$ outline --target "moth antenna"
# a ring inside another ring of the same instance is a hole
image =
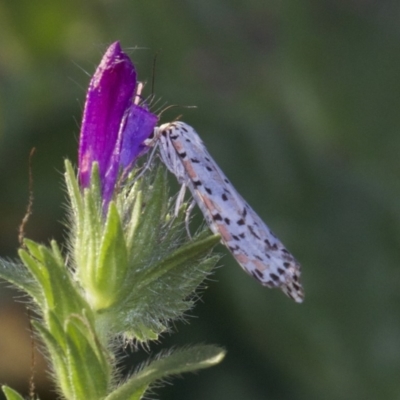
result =
[[[160,51],[157,51],[154,56],[153,60],[152,71],[151,89],[151,93],[149,97],[150,99],[149,105],[150,104],[151,104],[154,99],[155,95],[155,83],[156,71],[157,59],[159,52]]]
[[[186,108],[188,109],[197,108],[197,106],[185,106],[174,104],[166,107],[159,113],[158,117],[161,118],[162,114],[168,110],[175,107]],[[179,116],[179,117],[180,118],[182,115]]]

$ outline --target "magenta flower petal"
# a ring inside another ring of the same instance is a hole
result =
[[[136,88],[136,73],[132,63],[126,54],[122,52],[119,42],[115,42],[107,50],[90,83],[87,95],[80,136],[79,157],[79,179],[82,189],[89,186],[93,162],[98,162],[102,189],[103,206],[106,211],[114,192],[118,176],[120,171],[129,172],[138,156],[144,153],[147,149],[142,142],[152,134],[158,118],[144,107],[132,103]]]
[[[87,95],[80,136],[79,157],[79,174],[80,184],[84,188],[90,184],[90,176],[93,162],[97,161],[99,165],[101,183],[103,182],[109,169],[113,169],[111,163],[116,161],[111,159],[117,145],[118,135],[123,117],[132,100],[136,85],[136,73],[133,65],[128,56],[122,52],[119,42],[115,42],[107,50],[90,83]]]
[[[149,112],[146,108],[133,104],[132,105],[128,113],[125,126],[123,131],[121,152],[120,159],[120,164],[123,170],[125,170],[133,165],[138,156],[142,155],[148,148],[142,144],[144,140],[148,138],[152,133],[156,125],[158,119],[157,116]]]

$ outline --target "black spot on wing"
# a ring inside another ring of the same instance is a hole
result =
[[[264,276],[263,272],[262,272],[257,269],[254,271],[260,278],[264,278]]]
[[[221,221],[223,220],[221,215],[218,213],[214,214],[213,213],[212,217],[214,221]]]
[[[171,132],[173,132],[172,129],[169,129],[167,132],[169,136],[170,139],[175,140],[178,138],[179,138],[179,134],[173,133]]]
[[[234,252],[240,250],[240,247],[237,245],[233,246],[228,246],[229,250],[233,253],[236,253]]]
[[[210,195],[212,195],[212,190],[210,188],[206,187],[205,188],[206,192]]]
[[[280,280],[280,279],[276,274],[272,273],[270,275],[272,279],[276,282],[279,282]]]
[[[262,282],[261,278],[258,276],[256,272],[258,272],[258,270],[255,270],[251,271],[251,274],[257,281]]]
[[[278,249],[278,245],[276,243],[272,245],[270,241],[267,239],[265,239],[264,242],[267,246],[268,249],[271,250],[276,250]]]
[[[226,194],[224,192],[221,197],[223,201],[228,201],[228,198]]]
[[[251,234],[256,238],[260,240],[260,238],[254,230],[252,226],[253,225],[248,225],[248,228]]]
[[[292,285],[296,291],[300,291],[301,287],[296,283],[293,282]]]
[[[185,152],[180,152],[182,153],[178,153],[179,157],[183,159],[185,159],[187,155],[187,153]]]
[[[260,271],[256,269],[251,271],[251,275],[258,281],[264,284],[263,280],[264,278],[264,274]]]

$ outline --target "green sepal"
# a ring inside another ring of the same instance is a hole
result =
[[[6,400],[24,400],[24,398],[17,392],[9,387],[5,385],[3,385],[2,388],[2,390],[6,397]]]
[[[99,214],[102,210],[102,187],[101,183],[99,167],[98,162],[94,162],[92,167],[92,171],[90,181],[90,190],[94,199],[96,200],[96,205],[97,203]]]
[[[142,198],[143,192],[138,190],[139,185],[138,183],[133,186],[132,190],[127,199],[128,204],[133,202],[132,210],[130,210],[130,221],[127,227],[126,236],[126,245],[128,249],[132,249],[134,242],[136,232],[139,225],[143,205]]]
[[[122,385],[109,395],[105,400],[140,400],[150,385],[155,383],[157,380],[164,379],[172,375],[176,375],[187,372],[191,372],[213,366],[219,363],[224,357],[226,352],[222,348],[211,345],[199,345],[182,349],[174,350],[171,354],[163,355],[158,359],[149,363],[137,373],[129,378],[127,382]]]
[[[92,290],[92,277],[96,272],[98,252],[101,240],[104,221],[102,206],[102,201],[99,177],[98,164],[94,162],[91,177],[91,182],[90,187],[84,189],[82,193],[77,194],[82,204],[82,210],[81,219],[77,221],[78,216],[73,213],[71,215],[72,219],[71,223],[72,227],[70,235],[77,277],[81,282],[83,287]]]
[[[120,290],[125,279],[127,271],[128,261],[128,257],[123,228],[118,211],[114,202],[110,202],[107,217],[105,224],[98,256],[98,263],[92,277],[92,290],[90,302],[95,310],[110,307],[120,295]]]
[[[140,182],[143,189],[143,201],[144,206],[141,214],[139,223],[134,231],[130,240],[132,247],[127,249],[131,258],[131,265],[137,265],[149,260],[154,253],[157,252],[159,244],[159,236],[161,225],[165,222],[163,217],[166,212],[166,207],[168,203],[167,183],[165,171],[159,168],[155,172],[154,180],[150,183],[148,179],[144,179]]]
[[[82,228],[82,232],[76,233],[77,241],[74,249],[77,273],[78,277],[81,281],[83,286],[89,290],[92,290],[92,278],[96,273],[98,252],[101,240],[103,226],[102,225],[102,212],[99,203],[100,199],[94,198],[93,194],[89,189],[85,189],[83,197],[84,197],[84,212]]]
[[[70,202],[70,212],[71,214],[70,219],[74,221],[76,225],[74,228],[74,232],[81,232],[80,222],[83,221],[83,204],[81,192],[74,170],[70,161],[65,159],[65,171],[64,175],[69,196]]]

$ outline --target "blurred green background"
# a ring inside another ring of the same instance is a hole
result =
[[[46,243],[51,237],[63,242],[64,190],[62,181],[63,157],[75,160],[79,128],[87,83],[108,44],[119,39],[136,64],[141,80],[151,81],[153,56],[159,54],[156,75],[156,95],[171,104],[197,105],[198,109],[173,109],[163,115],[163,123],[183,113],[183,120],[195,127],[216,160],[241,193],[302,263],[306,299],[303,305],[294,304],[279,291],[267,290],[248,277],[227,253],[187,323],[176,323],[173,335],[166,334],[160,344],[151,345],[152,354],[167,346],[202,342],[224,345],[229,353],[219,366],[179,379],[155,392],[151,398],[204,400],[400,399],[400,23],[399,1],[349,0],[280,1],[248,0],[182,0],[116,1],[4,0],[0,2],[0,256],[15,257],[17,245],[17,230],[26,209],[28,194],[28,157],[31,147],[37,147],[33,162],[35,203],[27,231],[28,237]],[[10,301],[11,291],[3,284],[0,290],[0,381],[26,391],[31,353],[23,304]],[[55,398],[38,363],[37,384],[41,398]],[[140,351],[129,356],[131,367],[145,356]]]

